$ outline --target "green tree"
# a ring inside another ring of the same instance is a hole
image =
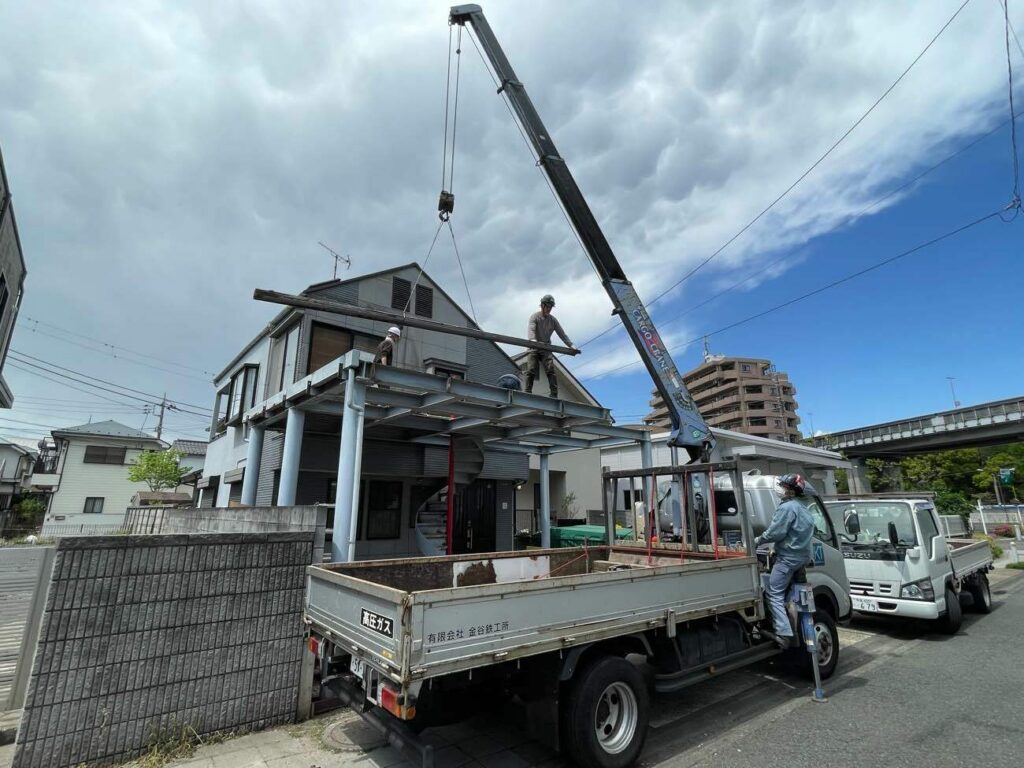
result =
[[[181,453],[172,450],[143,452],[129,468],[128,479],[132,482],[143,482],[147,484],[152,492],[168,488],[175,488],[180,485],[182,476],[191,471],[191,467],[184,467],[180,466]]]
[[[973,479],[975,488],[988,494],[995,498],[994,483],[999,482],[999,469],[1006,467],[1012,467],[1016,469],[1013,485],[1000,485],[1000,494],[1004,502],[1019,499],[1024,495],[1024,445],[1017,444],[999,447],[991,450],[985,457],[979,471],[973,474]]]

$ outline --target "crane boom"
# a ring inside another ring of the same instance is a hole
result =
[[[695,448],[708,453],[712,444],[710,429],[702,418],[648,312],[625,274],[579,188],[497,40],[479,5],[460,5],[450,9],[450,23],[471,26],[500,83],[499,93],[505,91],[515,115],[538,157],[539,161],[590,259],[595,267],[618,315],[667,406],[672,428],[669,444],[673,446]]]

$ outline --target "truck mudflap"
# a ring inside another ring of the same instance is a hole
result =
[[[376,706],[372,706],[366,699],[364,691],[354,683],[342,676],[333,676],[322,681],[321,685],[344,705],[359,714],[361,718],[379,732],[387,740],[388,744],[406,756],[419,762],[421,768],[434,768],[433,747],[425,742],[406,724]]]

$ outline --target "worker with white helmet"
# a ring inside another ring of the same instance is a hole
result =
[[[552,333],[556,333],[568,347],[573,347],[572,343],[551,311],[555,305],[554,297],[549,294],[541,298],[539,311],[530,316],[528,324],[528,340],[551,344]],[[549,396],[555,399],[559,395],[553,356],[551,352],[539,350],[532,350],[529,355],[526,376],[525,392],[531,392],[539,367],[543,365],[549,384]]]
[[[390,366],[394,364],[395,347],[401,336],[401,329],[395,326],[388,328],[387,334],[377,347],[374,360],[374,364]]]

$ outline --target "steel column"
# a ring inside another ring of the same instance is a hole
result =
[[[456,492],[455,475],[455,451],[454,436],[449,436],[448,445],[448,472],[446,500],[446,554],[450,555],[453,554],[453,534],[454,512],[454,504]]]
[[[357,377],[355,368],[348,368],[340,440],[338,469],[331,557],[333,562],[352,562],[355,558],[355,545],[357,536],[359,492],[366,384]]]
[[[648,544],[660,533],[657,509],[657,478],[653,476],[645,479],[644,486],[645,528],[645,534]],[[652,447],[650,432],[645,432],[640,440],[641,458],[641,465],[643,469],[649,469],[653,466]]]
[[[294,506],[295,502],[305,419],[305,412],[295,407],[288,409],[277,500],[277,506]]]
[[[549,456],[546,451],[539,454],[540,496],[541,505],[540,518],[541,546],[548,549],[551,545],[550,496],[549,471]]]
[[[249,506],[255,505],[257,488],[264,440],[264,428],[252,426],[249,431],[246,464],[244,473],[241,500],[242,505]]]

